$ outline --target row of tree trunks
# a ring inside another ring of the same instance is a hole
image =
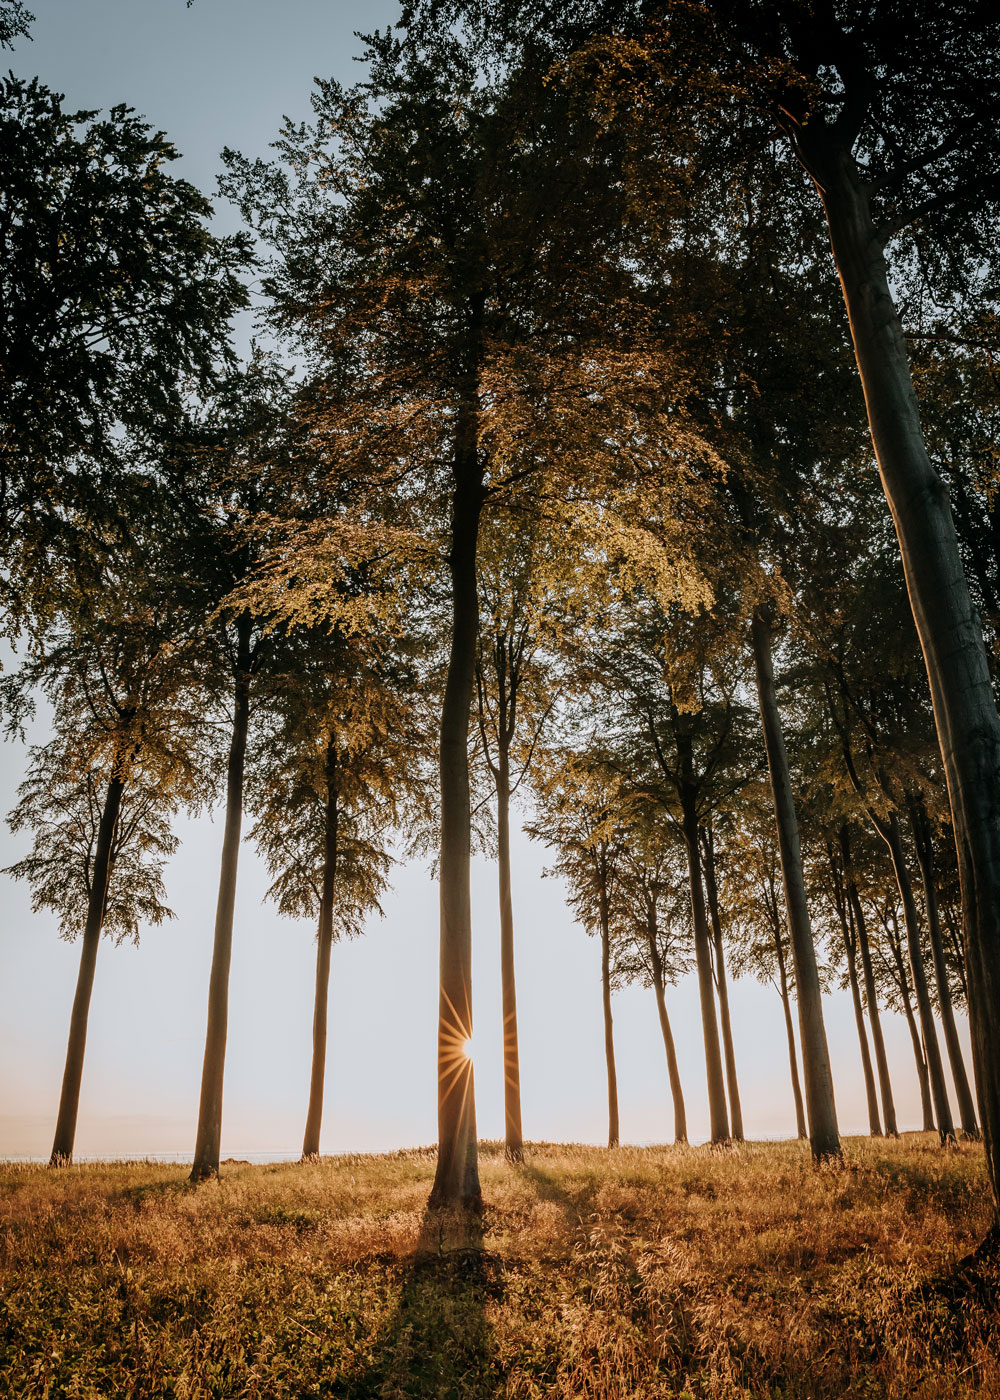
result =
[[[813,1158],[818,1161],[841,1155],[831,1069],[823,1017],[820,984],[802,871],[797,818],[773,675],[771,625],[762,612],[756,612],[751,623],[751,639],[761,717],[773,799],[796,986],[809,1132]]]
[[[847,897],[852,912],[857,933],[865,988],[865,994],[879,1080],[883,1122],[886,1135],[898,1137],[895,1109],[878,1001],[867,926],[857,887],[854,881],[851,861],[848,828],[842,827],[840,835],[840,843],[845,873]]]
[[[918,912],[906,864],[897,814],[893,811],[886,822],[879,822],[879,828],[887,843],[902,904],[909,956],[910,974],[917,1006],[924,1057],[926,1061],[937,1128],[942,1142],[953,1141],[955,1134],[924,965]]]
[[[827,850],[833,885],[834,901],[841,929],[847,964],[849,981],[862,1062],[871,1136],[881,1136],[882,1131],[878,1107],[878,1099],[865,1024],[857,967],[858,941],[856,928],[846,894],[845,886],[832,846],[828,843]]]
[[[67,1165],[72,1162],[88,1027],[89,1012],[109,884],[113,867],[114,840],[125,784],[116,764],[108,783],[96,840],[79,970],[71,1015],[67,1051],[58,1113],[50,1161],[50,1165]]]
[[[932,466],[924,444],[903,331],[892,297],[884,249],[871,209],[871,189],[849,150],[825,122],[802,128],[797,139],[800,154],[815,180],[827,217],[833,255],[841,280],[876,458],[899,544],[907,590],[926,667],[952,815],[962,899],[970,1020],[979,1105],[995,1208],[1000,1212],[1000,724],[981,625],[966,582],[946,489]]]
[[[312,1060],[309,1097],[302,1151],[302,1161],[314,1160],[319,1157],[327,1050],[329,985],[333,935],[333,914],[338,853],[339,806],[337,786],[337,750],[333,739],[328,743],[325,768],[326,790],[325,839],[324,863],[317,935],[317,953],[313,1027]]]
[[[883,922],[892,958],[890,966],[900,991],[901,1002],[911,1041],[917,1072],[921,1099],[923,1131],[935,1132],[935,1125],[929,1077],[921,1039],[913,1011],[905,960],[903,956],[902,943],[894,913],[890,912],[890,916]]]
[[[959,1115],[963,1137],[974,1141],[980,1137],[975,1107],[966,1071],[956,1024],[942,936],[937,896],[933,842],[929,821],[922,803],[914,802],[911,813],[915,847],[921,876],[925,910],[937,984],[939,1009],[959,1110]]]

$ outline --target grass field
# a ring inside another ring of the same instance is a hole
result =
[[[743,1397],[1000,1398],[1000,1333],[994,1265],[955,1270],[990,1225],[982,1150],[970,1145],[943,1152],[929,1135],[909,1135],[899,1143],[851,1139],[844,1169],[814,1171],[800,1143],[746,1145],[737,1149],[532,1147],[523,1168],[510,1167],[495,1146],[485,1145],[481,1164],[486,1210],[481,1224],[425,1217],[433,1153],[327,1159],[315,1165],[225,1166],[222,1180],[191,1189],[184,1168],[147,1163],[92,1165],[55,1171],[33,1166],[1,1166],[0,1369],[4,1397],[379,1397]]]

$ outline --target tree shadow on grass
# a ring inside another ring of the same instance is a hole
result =
[[[362,1371],[343,1380],[333,1393],[347,1400],[466,1400],[486,1400],[500,1393],[503,1378],[495,1354],[486,1313],[488,1303],[503,1296],[502,1261],[484,1249],[482,1219],[474,1214],[427,1209],[416,1252],[405,1269],[398,1301],[374,1346],[372,1362]]]

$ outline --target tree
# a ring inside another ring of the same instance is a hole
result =
[[[526,826],[528,834],[554,848],[557,853],[552,872],[564,878],[569,888],[569,903],[586,932],[600,936],[602,993],[609,1121],[608,1144],[611,1149],[620,1145],[619,1111],[612,1010],[612,929],[615,912],[619,868],[623,852],[626,829],[621,810],[621,792],[613,778],[609,779],[605,756],[596,749],[577,752],[539,751],[535,782],[537,818]]]
[[[685,944],[690,936],[690,910],[684,908],[683,893],[678,899],[677,890],[684,890],[684,875],[677,865],[675,843],[655,809],[640,813],[630,804],[632,821],[617,874],[618,895],[612,921],[614,944],[614,970],[619,977],[637,978],[654,990],[666,1058],[674,1115],[674,1141],[679,1144],[687,1143],[686,1112],[674,1041],[666,1005],[665,988],[688,970],[689,961],[678,935],[678,925],[683,929]]]
[[[160,868],[174,844],[165,820],[180,804],[197,802],[203,792],[199,760],[203,728],[197,704],[197,651],[190,594],[177,586],[178,524],[152,480],[139,474],[119,482],[119,529],[104,528],[92,541],[87,558],[68,561],[49,581],[50,595],[58,601],[57,621],[35,639],[32,653],[5,687],[13,721],[38,686],[53,706],[56,739],[35,751],[33,765],[12,818],[13,826],[30,825],[35,829],[34,851],[11,872],[32,882],[36,906],[56,909],[65,932],[83,923],[81,959],[51,1161],[55,1166],[72,1160],[92,989],[101,931],[136,938],[140,919],[158,922],[168,914],[161,900]]]
[[[328,993],[332,944],[337,938],[358,936],[369,913],[378,912],[392,858],[386,844],[408,801],[419,795],[420,740],[412,711],[413,668],[404,658],[382,653],[375,637],[351,635],[338,626],[329,631],[316,628],[294,638],[284,672],[270,683],[267,705],[251,755],[250,804],[256,818],[252,834],[274,879],[268,893],[285,915],[318,919],[312,1067],[302,1158],[309,1161],[319,1156],[326,1058]]]
[[[228,353],[229,318],[247,299],[239,274],[250,256],[245,238],[217,238],[206,228],[212,206],[194,187],[168,173],[177,153],[168,141],[123,105],[108,112],[64,112],[61,97],[37,82],[8,76],[0,82],[0,540],[7,567],[29,578],[44,567],[45,532],[69,525],[53,508],[59,501],[83,496],[96,466],[107,465],[124,428],[132,439],[166,431],[176,422],[186,387],[208,385]],[[28,18],[21,6],[5,8],[0,36]],[[25,601],[9,588],[3,602],[18,621]]]

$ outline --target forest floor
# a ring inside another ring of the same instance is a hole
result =
[[[990,1219],[982,1149],[972,1144],[944,1151],[930,1135],[912,1134],[897,1143],[851,1139],[844,1168],[814,1170],[802,1143],[749,1144],[730,1149],[531,1146],[524,1166],[509,1166],[495,1144],[482,1148],[481,1171],[486,1209],[481,1225],[425,1215],[434,1161],[432,1151],[325,1159],[314,1165],[224,1166],[221,1180],[192,1188],[183,1168],[152,1163],[87,1165],[63,1169],[0,1164],[0,1393],[5,1397],[261,1397],[525,1398],[780,1397],[784,1399],[1000,1397],[999,1266],[960,1264],[986,1233]]]

